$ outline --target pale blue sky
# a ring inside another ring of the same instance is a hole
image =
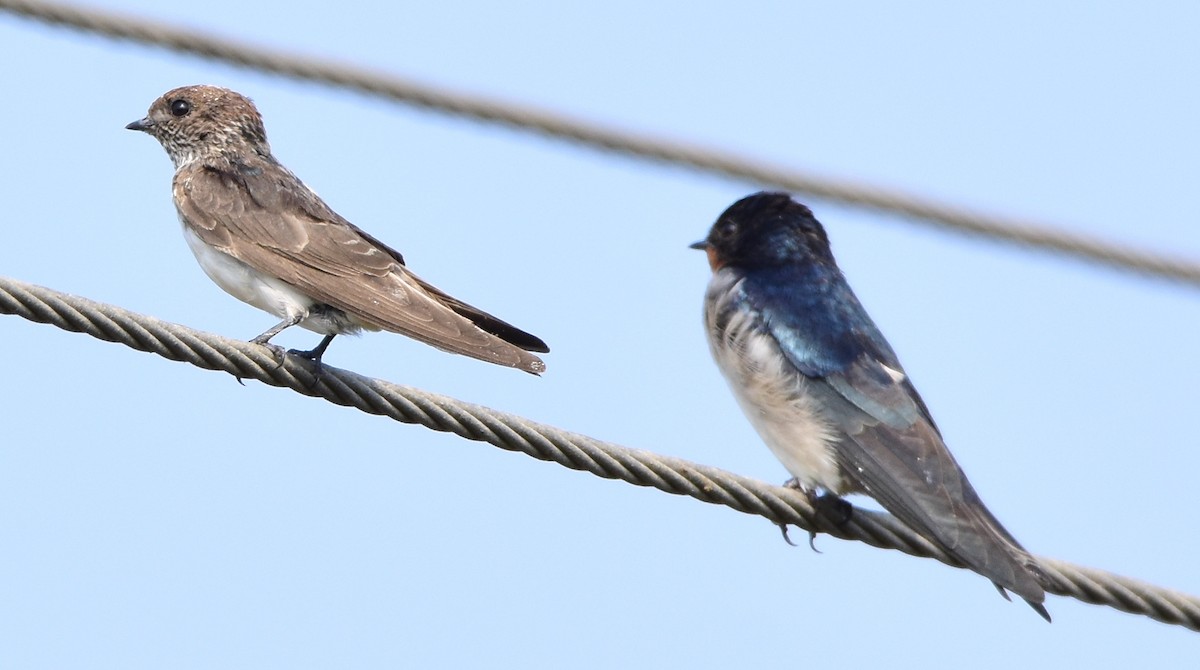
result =
[[[1197,634],[1052,595],[1049,626],[1021,603],[1006,604],[983,578],[930,561],[822,537],[819,554],[785,545],[767,520],[585,474],[185,365],[5,316],[4,428],[0,447],[0,666],[18,668],[397,667],[836,667],[1142,667],[1197,657]],[[202,82],[235,88],[258,102],[276,155],[344,216],[402,251],[412,268],[435,284],[544,338],[552,347],[542,379],[464,359],[386,333],[335,342],[326,363],[502,409],[575,431],[781,483],[787,476],[739,413],[704,345],[699,310],[708,271],[702,255],[688,249],[725,207],[757,187],[615,157],[544,139],[125,43],[54,29],[0,14],[0,175],[7,211],[0,239],[0,273],[233,337],[252,338],[275,320],[225,295],[204,277],[181,238],[169,194],[171,164],[154,140],[122,129],[165,90]],[[1045,3],[742,3],[713,11],[688,3],[609,2],[580,8],[556,3],[156,3],[128,0],[112,8],[636,129],[711,144],[806,170],[878,184],[1200,258],[1194,192],[1200,170],[1200,6]],[[892,218],[807,199],[829,230],[841,266],[916,382],[959,460],[989,506],[1031,551],[1200,594],[1195,513],[1199,360],[1195,346],[1199,291],[910,226]],[[296,330],[279,343],[308,348],[317,336]]]

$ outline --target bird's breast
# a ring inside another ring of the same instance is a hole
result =
[[[821,488],[834,493],[843,493],[842,479],[835,455],[838,433],[822,413],[821,401],[811,392],[810,384],[817,383],[802,374],[788,361],[758,313],[746,303],[737,278],[718,273],[714,277],[706,301],[706,330],[712,354],[743,411],[760,436],[789,472],[808,490]]]

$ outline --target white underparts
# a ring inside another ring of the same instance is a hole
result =
[[[312,311],[320,304],[294,287],[274,277],[262,273],[243,262],[207,244],[188,226],[183,224],[184,237],[202,269],[210,279],[226,292],[242,301],[282,319],[290,319],[299,316],[303,319],[298,325],[308,330],[323,334],[351,333],[359,330],[344,318],[335,318],[324,310]]]
[[[811,382],[784,357],[775,338],[763,329],[761,318],[749,310],[733,307],[740,292],[740,280],[731,273],[718,271],[710,284],[705,312],[706,328],[712,354],[746,416],[769,448],[806,490],[821,488],[837,494],[843,493],[843,485],[834,450],[839,434],[822,415],[819,401],[808,390]],[[724,324],[719,324],[718,315],[725,318]]]

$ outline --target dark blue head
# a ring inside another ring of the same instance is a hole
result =
[[[723,213],[712,227],[706,239],[691,246],[707,250],[713,270],[728,266],[752,269],[803,263],[834,264],[826,233],[809,208],[795,201],[786,193],[760,192],[737,201]]]

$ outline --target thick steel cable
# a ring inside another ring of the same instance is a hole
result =
[[[900,215],[935,227],[1060,253],[1112,267],[1200,286],[1200,264],[1191,260],[1132,248],[1012,218],[987,215],[878,187],[830,179],[706,147],[612,129],[540,109],[447,90],[335,62],[271,50],[170,25],[89,8],[28,0],[0,0],[0,10],[50,23],[147,44],[300,79],[317,82],[481,121],[493,122],[605,150],[688,167],[765,186]]]
[[[856,508],[847,524],[832,525],[816,512],[803,494],[718,469],[646,451],[629,449],[474,404],[326,366],[320,378],[314,378],[308,363],[288,356],[281,364],[268,348],[199,331],[116,307],[0,276],[0,311],[179,361],[284,388],[370,413],[487,443],[592,474],[724,506],[773,521],[939,561],[955,567],[965,567],[889,515]],[[1038,557],[1048,577],[1047,591],[1200,631],[1200,599],[1121,576],[1052,559]]]

